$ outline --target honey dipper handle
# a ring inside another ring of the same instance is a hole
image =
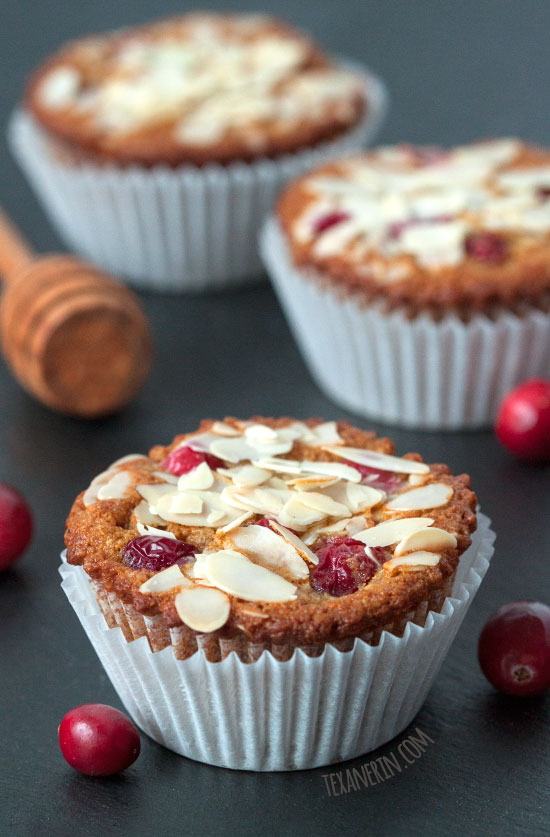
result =
[[[32,260],[33,256],[33,252],[19,232],[9,219],[0,206],[0,277],[7,281]]]

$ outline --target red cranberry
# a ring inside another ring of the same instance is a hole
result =
[[[258,525],[263,526],[270,529],[278,534],[276,529],[271,526],[272,521],[268,518],[261,518],[260,520],[254,521],[254,525]],[[285,527],[289,531],[296,535],[296,536],[300,537],[300,533],[296,530],[292,529],[289,527]]]
[[[508,252],[508,245],[507,241],[502,235],[492,232],[481,232],[479,233],[472,233],[467,236],[465,242],[465,249],[467,254],[475,260],[492,264],[500,264],[507,258]]]
[[[0,571],[8,568],[24,551],[30,543],[33,532],[33,520],[31,512],[25,498],[13,487],[5,483],[0,483]]]
[[[180,476],[198,467],[201,463],[205,462],[213,469],[219,468],[224,466],[224,462],[220,459],[211,454],[204,452],[195,450],[187,446],[174,449],[163,462],[161,467],[176,476]]]
[[[318,235],[324,232],[328,229],[347,220],[351,217],[348,212],[336,210],[321,216],[315,221],[313,229],[315,235]]]
[[[537,197],[543,202],[550,198],[550,187],[546,186],[542,186],[537,188],[536,193]]]
[[[346,464],[360,472],[363,478],[368,485],[379,489],[389,494],[397,490],[403,486],[404,478],[396,473],[379,469],[349,461],[346,461]]]
[[[120,711],[110,706],[102,704],[86,704],[74,708],[65,715],[59,727],[59,744],[65,760],[76,770],[89,776],[106,776],[120,773],[131,765],[137,758],[140,752],[140,737],[134,724]]]
[[[368,556],[365,550],[365,546],[362,542],[346,536],[339,536],[328,539],[317,552],[319,563],[312,573],[311,579],[312,587],[318,592],[336,596],[346,595],[357,591],[360,585],[365,584],[373,577],[378,568],[377,564]]]
[[[177,563],[178,565],[189,563],[198,550],[195,546],[180,540],[154,535],[142,535],[129,542],[124,549],[122,560],[125,565],[134,569],[143,569],[158,572]]]
[[[520,458],[533,462],[550,460],[550,381],[542,379],[532,379],[513,389],[505,398],[500,406],[496,422],[496,434],[501,443]]]
[[[539,602],[520,601],[503,605],[486,623],[480,635],[478,647],[478,658],[482,671],[494,687],[511,695],[528,696],[537,694],[550,687],[550,607]]]

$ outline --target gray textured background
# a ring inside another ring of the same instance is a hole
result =
[[[485,619],[502,602],[517,598],[549,598],[549,470],[517,464],[497,444],[491,433],[423,434],[376,426],[394,437],[400,451],[420,449],[428,461],[447,461],[455,471],[467,471],[498,533],[497,556],[416,724],[436,742],[407,772],[373,788],[328,799],[320,770],[296,774],[241,774],[197,764],[175,756],[144,738],[141,758],[122,778],[92,781],[70,771],[57,749],[56,730],[62,716],[70,707],[90,700],[117,704],[117,698],[58,586],[57,568],[64,518],[74,497],[106,463],[131,450],[142,450],[196,424],[203,415],[293,414],[348,418],[317,391],[303,366],[271,291],[265,285],[235,293],[192,299],[142,296],[155,330],[157,357],[152,377],[133,407],[109,420],[84,424],[51,414],[24,395],[0,363],[0,478],[15,483],[29,496],[37,517],[36,541],[17,569],[0,577],[0,835],[221,835],[291,834],[448,835],[547,834],[549,830],[549,699],[520,702],[495,694],[478,671],[475,655],[476,638]],[[312,30],[333,52],[364,60],[387,80],[393,109],[380,139],[451,143],[493,134],[517,134],[542,143],[550,138],[548,41],[550,4],[543,0],[436,2],[283,0],[276,4],[210,2],[210,7],[270,10]],[[5,124],[29,70],[63,39],[192,7],[185,3],[118,0],[29,0],[4,2],[0,35],[0,114]],[[39,250],[60,246],[10,158],[1,140],[0,199]],[[391,752],[400,739],[381,750]]]

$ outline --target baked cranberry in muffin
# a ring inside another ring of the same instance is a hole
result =
[[[68,519],[66,537],[69,563],[82,564],[93,583],[107,619],[113,599],[124,605],[127,639],[146,632],[144,617],[155,624],[157,648],[172,643],[179,657],[192,655],[201,636],[237,644],[305,646],[318,645],[358,637],[375,639],[383,628],[399,632],[408,618],[424,619],[427,608],[438,609],[450,588],[461,553],[470,545],[470,534],[475,528],[475,499],[466,476],[453,477],[445,465],[426,465],[417,454],[395,457],[392,442],[344,423],[256,418],[249,420],[204,421],[197,432],[177,437],[168,447],[155,446],[148,456],[132,455],[108,468],[77,498]],[[205,455],[193,468],[178,477],[165,468],[177,452],[187,448]],[[143,542],[151,553],[141,550],[134,561],[135,545]]]

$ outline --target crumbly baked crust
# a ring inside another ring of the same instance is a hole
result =
[[[336,597],[312,590],[309,578],[295,581],[298,591],[295,600],[274,602],[245,601],[230,595],[230,615],[224,626],[215,632],[216,638],[239,638],[252,643],[315,645],[353,638],[411,617],[422,603],[440,598],[454,576],[461,555],[471,543],[470,535],[476,526],[475,510],[476,500],[467,475],[453,476],[444,464],[434,464],[420,480],[424,485],[435,483],[451,486],[452,496],[446,504],[428,511],[396,511],[378,514],[373,509],[362,512],[367,529],[379,520],[431,516],[433,525],[456,535],[456,548],[441,549],[439,562],[434,566],[406,568],[390,573],[381,567],[369,582],[352,594]],[[142,499],[134,486],[145,483],[161,484],[160,466],[167,455],[199,432],[204,433],[212,430],[213,422],[206,419],[194,434],[178,435],[169,446],[155,446],[148,456],[120,463],[116,470],[128,472],[128,484],[121,498],[96,500],[85,506],[85,492],[77,496],[68,518],[65,538],[69,563],[81,565],[104,594],[112,594],[137,612],[149,617],[159,617],[164,628],[178,628],[191,640],[196,633],[182,623],[175,605],[175,591],[143,594],[138,588],[155,574],[145,570],[134,570],[122,563],[123,549],[138,533],[133,512]],[[344,446],[393,455],[394,447],[390,440],[356,428],[344,422],[337,422],[336,428]],[[215,528],[183,526],[168,521],[166,530],[202,549],[221,549],[225,540]],[[341,458],[323,449],[296,440],[284,459],[342,462]],[[284,428],[293,424],[293,420],[256,417],[249,421],[273,428]],[[411,489],[410,478],[405,477],[396,494]],[[225,423],[237,428],[243,426],[236,418],[226,418]],[[312,419],[304,423],[309,428],[319,427],[322,420]],[[419,454],[407,454],[406,459],[421,462]],[[247,523],[252,523],[263,515],[257,514]]]
[[[190,14],[112,33],[81,39],[64,46],[35,72],[27,89],[26,104],[38,121],[68,153],[121,164],[166,165],[218,163],[277,156],[330,140],[354,126],[367,108],[362,81],[356,74],[338,69],[308,36],[266,15]]]
[[[474,311],[501,307],[516,308],[525,302],[547,309],[550,289],[550,152],[513,140],[494,140],[448,150],[392,146],[324,166],[289,184],[278,201],[277,213],[296,265],[315,277],[348,292],[395,307],[403,305],[412,315],[427,309],[443,314],[451,309],[466,317]]]

